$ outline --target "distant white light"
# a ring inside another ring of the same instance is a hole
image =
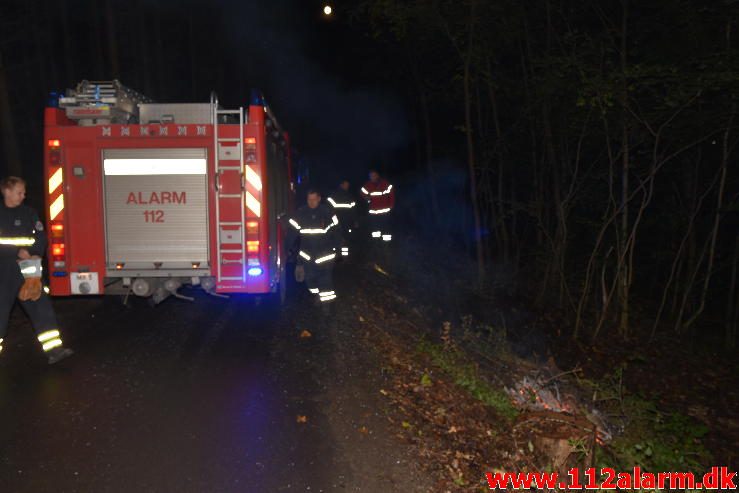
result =
[[[333,10],[331,6],[330,5],[326,5],[323,10],[323,11],[326,16],[330,16],[332,14]]]

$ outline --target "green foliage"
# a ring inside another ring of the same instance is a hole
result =
[[[623,433],[619,434],[608,446],[608,453],[597,453],[596,458],[599,467],[629,468],[638,465],[646,470],[655,472],[672,470],[700,472],[708,465],[709,455],[702,442],[708,430],[706,426],[692,418],[676,412],[665,412],[659,409],[655,402],[637,395],[626,394],[621,384],[623,372],[622,366],[601,381],[583,380],[578,381],[583,387],[592,390],[598,408],[611,416],[619,416],[624,424]]]
[[[441,345],[432,343],[423,339],[418,346],[419,351],[430,356],[434,364],[450,375],[455,383],[466,390],[475,398],[495,410],[496,413],[503,417],[511,420],[515,418],[518,412],[511,402],[507,394],[501,389],[494,387],[480,375],[476,366],[469,361],[459,349],[446,349]]]
[[[428,374],[424,374],[421,379],[421,385],[425,387],[429,387],[432,386],[432,381],[429,375]]]
[[[612,447],[622,464],[635,464],[652,471],[685,470],[699,472],[706,467],[709,456],[701,441],[708,431],[707,427],[687,416],[677,413],[664,414],[657,412],[643,415],[635,415],[625,434],[614,441]]]

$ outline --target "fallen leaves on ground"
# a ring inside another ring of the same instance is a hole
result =
[[[306,330],[302,330],[302,331],[300,334],[300,338],[308,338],[312,337],[312,335],[310,331]]]
[[[389,404],[387,418],[396,431],[397,437],[413,445],[421,459],[420,465],[435,482],[434,492],[477,492],[488,489],[485,472],[536,470],[546,467],[552,457],[570,461],[574,456],[567,440],[553,435],[551,416],[520,414],[518,420],[498,414],[502,410],[484,399],[491,396],[479,391],[478,383],[486,382],[503,393],[503,388],[533,369],[533,364],[507,353],[496,354],[495,359],[475,352],[474,367],[480,373],[475,381],[460,383],[467,373],[452,375],[438,365],[438,358],[422,349],[421,341],[428,336],[439,342],[436,346],[443,356],[460,354],[466,350],[458,346],[451,323],[442,319],[437,321],[442,331],[427,329],[435,313],[432,306],[424,313],[420,310],[410,310],[376,276],[367,280],[365,288],[374,290],[373,296],[357,300],[356,312],[364,314],[359,318],[365,331],[361,336],[379,357],[381,372],[385,379],[379,391]],[[577,421],[574,427],[568,423],[558,426],[576,438],[592,438],[591,427]],[[369,264],[375,270],[380,266]]]
[[[382,358],[390,381],[378,391],[385,397],[397,413],[390,413],[388,419],[398,427],[398,437],[415,445],[423,458],[423,463],[438,483],[438,491],[462,492],[467,491],[479,491],[485,480],[484,473],[493,470],[493,466],[509,469],[515,466],[516,446],[509,437],[511,423],[495,415],[492,411],[437,371],[430,371],[432,364],[415,350],[410,342],[397,337],[380,328],[397,325],[397,321],[386,320],[393,315],[384,312],[383,320],[372,318],[368,324],[371,328],[368,338]]]

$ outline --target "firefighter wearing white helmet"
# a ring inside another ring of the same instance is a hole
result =
[[[23,205],[26,189],[25,181],[17,177],[9,177],[0,182],[3,200],[0,206],[0,353],[2,350],[11,311],[17,299],[31,320],[39,342],[47,356],[49,364],[53,364],[73,354],[71,350],[63,347],[57,320],[48,296],[43,292],[41,277],[41,259],[46,247],[47,241],[43,226],[36,212],[30,207]]]

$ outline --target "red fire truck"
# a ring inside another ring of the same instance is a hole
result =
[[[45,168],[49,248],[50,294],[60,296],[132,293],[159,302],[171,295],[180,296],[178,289],[184,285],[200,286],[210,294],[242,293],[255,294],[280,293],[284,301],[286,260],[279,218],[293,210],[295,190],[289,138],[259,94],[253,94],[248,108],[223,109],[213,93],[209,103],[156,103],[116,82],[82,82],[45,109]]]

